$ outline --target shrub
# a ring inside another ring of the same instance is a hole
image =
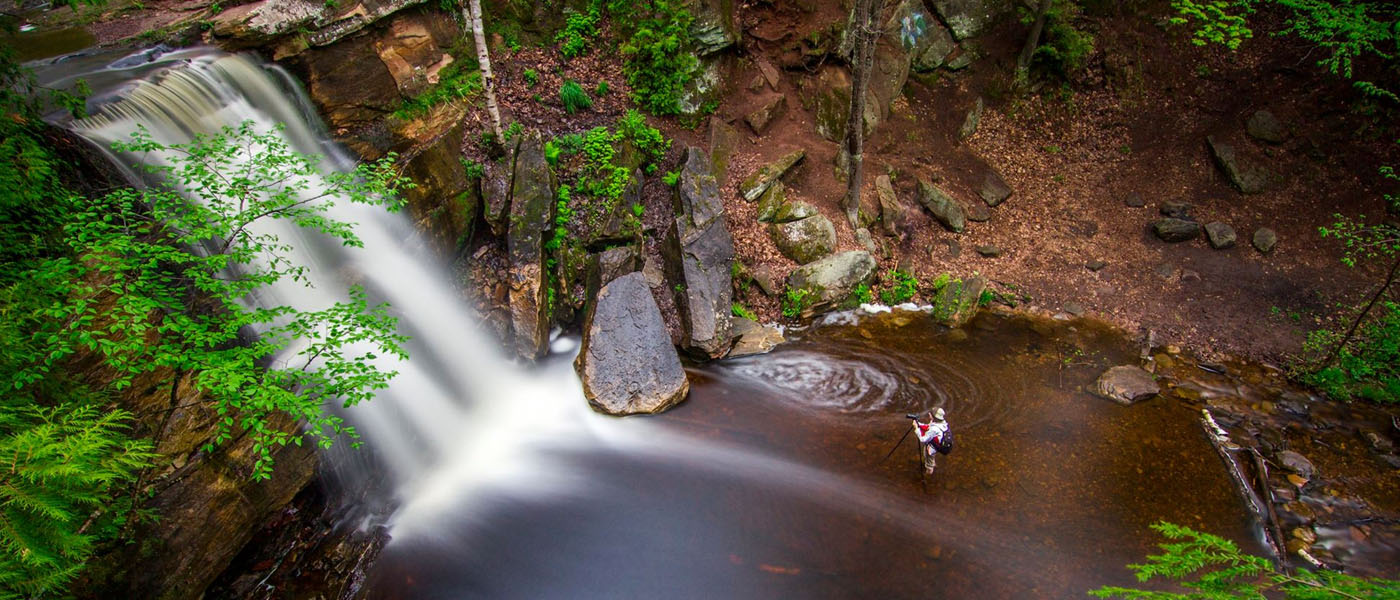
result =
[[[891,306],[907,302],[915,296],[919,287],[919,281],[911,274],[892,269],[886,275],[886,280],[891,283],[893,287],[880,291],[880,298],[883,303]]]
[[[1075,20],[1080,16],[1080,8],[1071,0],[1056,0],[1046,15],[1042,44],[1037,47],[1033,55],[1033,64],[1038,67],[1059,77],[1067,79],[1085,66],[1094,49],[1094,40],[1092,35],[1075,27]]]
[[[443,103],[475,98],[483,90],[481,76],[478,70],[463,71],[456,62],[442,69],[438,83],[428,88],[413,98],[405,100],[393,114],[400,119],[409,119],[422,114]]]
[[[592,100],[576,81],[569,80],[564,83],[560,89],[560,97],[565,109],[567,113],[572,114],[592,107]]]
[[[698,65],[698,61],[692,53],[693,45],[689,30],[693,17],[676,2],[668,0],[611,0],[607,6],[616,23],[624,24],[623,37],[629,40],[620,48],[625,58],[624,74],[632,91],[632,98],[647,111],[659,115],[678,114],[680,100]]]
[[[539,83],[539,75],[534,68],[524,70],[523,77],[528,87],[533,88]]]
[[[609,89],[608,84],[606,80],[600,80],[595,88],[594,95],[598,97],[603,97],[608,93]]]
[[[740,303],[734,302],[731,308],[731,312],[733,316],[751,320],[752,321],[758,321],[757,315],[755,314]]]
[[[1332,363],[1315,372],[1306,374],[1301,378],[1307,383],[1317,387],[1334,399],[1348,401],[1359,398],[1375,402],[1388,403],[1400,402],[1400,304],[1385,301],[1377,306],[1375,316],[1359,328],[1349,345],[1339,349]],[[1310,333],[1304,347],[1305,352],[1315,355],[1323,355],[1341,341],[1339,333],[1329,330],[1321,330]]]
[[[874,298],[872,291],[868,283],[861,283],[854,288],[852,292],[851,299],[856,305],[872,303]]]
[[[796,288],[788,287],[783,298],[782,312],[785,317],[792,318],[797,318],[801,316],[802,312],[811,306],[812,300],[810,291],[804,288]]]
[[[598,2],[593,2],[584,13],[570,11],[566,18],[565,28],[556,34],[555,41],[560,43],[560,52],[567,59],[571,59],[587,52],[588,41],[597,36],[597,25],[600,18],[600,12]]]
[[[642,155],[645,163],[650,166],[661,160],[670,147],[671,143],[659,130],[648,125],[645,121],[645,117],[635,110],[629,109],[618,121],[616,129],[621,139],[631,142]]]

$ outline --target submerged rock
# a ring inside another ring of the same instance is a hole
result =
[[[544,234],[552,228],[555,198],[553,177],[544,156],[542,139],[538,132],[530,132],[521,143],[515,162],[515,171],[511,189],[510,218],[508,236],[509,276],[509,306],[516,354],[529,359],[539,358],[547,348],[550,323],[547,298],[547,284],[544,271]]]
[[[685,335],[683,346],[695,355],[706,358],[718,358],[726,352],[730,343],[730,324],[732,289],[733,241],[726,224],[723,204],[708,156],[700,149],[692,147],[687,152],[687,158],[681,172],[674,196],[675,228],[668,240],[666,256],[669,270],[682,285],[675,296]]]
[[[772,185],[776,182],[794,166],[805,157],[805,150],[800,149],[790,153],[763,167],[751,175],[742,182],[739,189],[744,198],[749,201],[753,201],[757,199]]]
[[[856,250],[839,253],[797,268],[789,276],[787,281],[790,293],[802,296],[801,317],[809,317],[846,300],[859,284],[868,282],[874,272],[876,264],[870,252]]]
[[[1095,393],[1100,396],[1124,405],[1128,405],[1151,398],[1160,392],[1160,387],[1151,374],[1139,367],[1130,365],[1114,366],[1104,372],[1097,380],[1095,386]]]
[[[920,202],[945,228],[956,233],[962,232],[966,226],[966,217],[962,206],[950,196],[934,184],[920,178],[919,183],[920,194],[919,198]]]
[[[642,273],[631,273],[614,280],[602,288],[585,317],[582,345],[574,366],[581,379],[585,396],[594,410],[613,415],[646,414],[660,412],[684,400],[689,388],[685,372],[673,347],[660,312]]]

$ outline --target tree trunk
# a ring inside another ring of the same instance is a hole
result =
[[[850,33],[853,40],[851,62],[853,79],[852,83],[850,111],[845,143],[845,149],[848,155],[848,188],[845,200],[846,211],[853,230],[859,228],[860,195],[863,181],[863,166],[864,126],[863,117],[870,74],[873,64],[874,46],[879,34],[875,23],[883,5],[883,0],[856,0],[853,10],[854,16]]]
[[[1029,66],[1035,50],[1039,43],[1048,12],[1054,0],[1041,0],[1037,12],[1036,18],[1017,61],[1015,74],[1017,86],[1023,88],[1029,80]]]
[[[498,143],[504,143],[504,133],[494,90],[494,79],[490,61],[489,50],[484,32],[480,0],[470,0],[462,5],[462,19],[472,29],[485,94],[488,113]]]

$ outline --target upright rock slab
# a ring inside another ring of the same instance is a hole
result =
[[[766,102],[753,112],[746,116],[745,121],[757,135],[763,135],[771,123],[787,111],[786,96],[779,95]]]
[[[904,227],[906,219],[904,210],[898,199],[889,176],[882,175],[876,178],[876,189],[880,210],[880,219],[883,232],[889,236],[897,236],[900,229]]]
[[[508,237],[509,279],[509,305],[516,354],[532,360],[542,355],[547,348],[549,321],[543,247],[544,234],[551,228],[555,203],[553,177],[544,156],[542,140],[538,132],[531,132],[523,140],[517,153],[511,195]]]
[[[594,410],[613,415],[647,414],[660,412],[684,400],[689,388],[685,372],[674,349],[657,305],[642,274],[634,272],[615,279],[600,290],[585,317],[583,341],[574,366],[582,381],[585,396]]]
[[[877,265],[870,252],[857,250],[836,254],[795,269],[789,276],[787,282],[790,292],[803,297],[801,317],[809,317],[846,300],[857,286],[869,281]]]
[[[483,216],[493,235],[500,236],[507,232],[507,217],[510,212],[510,199],[514,182],[515,160],[520,141],[518,136],[514,144],[510,145],[504,157],[498,160],[488,160],[484,163],[482,183]]]
[[[708,156],[698,148],[691,147],[687,152],[687,158],[680,175],[674,199],[676,229],[668,241],[666,256],[669,269],[681,285],[676,298],[685,335],[684,347],[691,353],[704,358],[719,358],[727,352],[731,343],[732,271],[734,256],[732,237],[726,226],[723,204]]]

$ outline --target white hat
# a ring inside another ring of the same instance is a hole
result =
[[[940,407],[935,410],[934,415],[935,420],[944,420],[945,416],[944,409]]]

